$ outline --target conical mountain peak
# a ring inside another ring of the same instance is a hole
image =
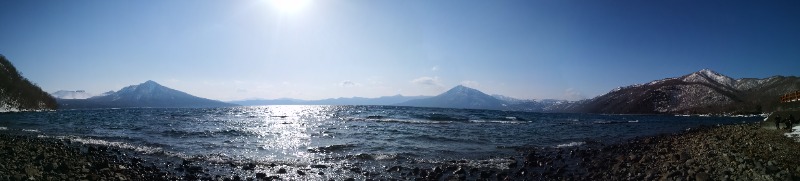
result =
[[[472,88],[461,85],[457,85],[446,92],[481,92],[477,90]]]
[[[398,105],[428,107],[457,108],[482,109],[503,109],[506,103],[493,97],[478,90],[461,85],[458,85],[443,93],[433,97],[423,99],[411,100]]]
[[[163,86],[151,80],[145,82],[137,85],[127,86],[118,91],[106,93],[106,95],[89,98],[86,102],[73,102],[74,106],[79,107],[216,107],[235,106],[235,105],[190,95],[190,94]]]
[[[161,85],[156,82],[152,80],[148,80],[145,82],[141,84],[150,84]]]
[[[682,81],[683,80],[687,82],[710,83],[715,84],[720,84],[726,86],[733,86],[736,81],[732,78],[714,71],[710,69],[702,69],[699,71],[682,77]]]

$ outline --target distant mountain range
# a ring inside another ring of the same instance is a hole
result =
[[[55,99],[40,88],[22,76],[12,64],[4,56],[0,55],[0,112],[25,111],[51,110],[57,108],[57,104]]]
[[[499,95],[488,95],[478,90],[461,85],[459,85],[437,96],[405,96],[399,95],[374,98],[364,98],[360,97],[327,99],[319,100],[304,100],[287,98],[266,100],[252,100],[232,101],[228,103],[250,106],[259,105],[390,105],[403,106],[426,107],[453,108],[476,109],[511,110],[545,112],[552,112],[558,105],[571,103],[569,101],[549,99],[539,100],[525,100]]]
[[[783,94],[800,89],[800,78],[792,76],[777,76],[761,79],[752,78],[734,79],[708,69],[705,69],[683,76],[658,80],[647,83],[618,88],[598,97],[559,107],[558,111],[569,112],[639,114],[694,114],[717,113],[758,113],[775,111],[779,107],[778,98]]]
[[[505,110],[543,112],[564,112],[626,114],[695,114],[718,113],[759,113],[773,111],[781,107],[777,100],[781,95],[791,91],[800,90],[800,78],[792,76],[788,77],[777,76],[761,79],[750,78],[734,79],[708,69],[704,69],[697,72],[678,77],[662,79],[643,84],[632,85],[615,89],[603,95],[590,99],[578,101],[570,101],[550,99],[534,100],[518,99],[501,95],[489,95],[475,89],[460,85],[436,96],[404,96],[400,95],[371,98],[356,97],[315,100],[304,100],[287,98],[268,100],[252,100],[232,101],[228,103],[202,98],[162,86],[152,81],[126,87],[118,91],[92,97],[87,93],[80,91],[59,91],[52,94],[59,97],[58,101],[61,107],[66,108],[129,107],[219,107],[241,105],[385,105],[451,108]]]
[[[116,92],[109,92],[104,95],[91,97],[84,99],[57,99],[60,106],[65,109],[84,108],[115,108],[138,107],[221,107],[236,106],[238,105],[198,97],[176,90],[163,86],[153,81],[147,81],[141,84],[128,86]]]

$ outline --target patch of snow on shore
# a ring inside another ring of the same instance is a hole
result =
[[[792,128],[792,132],[786,133],[784,133],[784,135],[790,138],[793,138],[795,141],[800,142],[800,126],[795,126]]]

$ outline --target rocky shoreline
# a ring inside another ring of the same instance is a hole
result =
[[[408,164],[386,165],[305,165],[235,163],[219,164],[178,158],[164,159],[152,159],[124,150],[104,146],[72,142],[67,139],[45,138],[29,135],[1,133],[0,138],[0,171],[0,180],[223,180],[460,180],[800,180],[800,144],[783,135],[783,130],[766,129],[757,124],[742,124],[689,130],[682,133],[639,138],[609,145],[594,143],[574,147],[519,150],[518,156],[491,159],[500,161],[501,167],[491,167],[489,161],[457,160],[423,167]]]

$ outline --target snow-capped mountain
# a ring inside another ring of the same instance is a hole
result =
[[[492,94],[491,96],[499,100],[504,101],[508,103],[514,104],[521,103],[528,101],[534,101],[532,100],[519,99],[507,96],[496,94]]]
[[[773,110],[778,106],[777,98],[788,92],[800,89],[800,78],[792,76],[788,77],[776,76],[763,79],[747,78],[735,79],[707,69],[702,70],[683,76],[658,80],[647,83],[628,86],[615,89],[608,93],[589,100],[585,100],[570,107],[570,111],[579,112],[606,113],[733,113],[758,113]]]
[[[51,93],[52,96],[58,99],[86,99],[94,96],[94,95],[83,90],[70,91],[68,90],[61,90]]]
[[[508,103],[486,94],[475,89],[459,85],[439,95],[433,97],[421,99],[411,100],[398,104],[402,106],[430,107],[451,108],[483,109],[507,109]]]
[[[92,108],[115,107],[220,107],[235,106],[235,104],[224,103],[224,102],[197,97],[186,93],[163,86],[153,81],[147,81],[141,84],[128,86],[116,92],[110,92],[106,95],[93,97],[86,99],[58,99],[61,106],[65,108]]]

